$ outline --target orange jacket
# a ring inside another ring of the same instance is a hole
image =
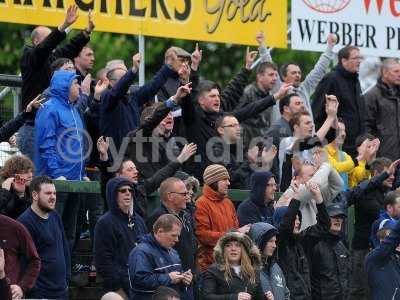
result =
[[[196,222],[196,234],[199,242],[198,259],[198,264],[201,272],[206,271],[209,266],[213,263],[213,248],[217,243],[218,239],[231,229],[236,229],[240,226],[238,220],[234,206],[231,200],[223,195],[215,191],[207,185],[204,185],[203,190],[203,194],[196,202],[195,220]]]

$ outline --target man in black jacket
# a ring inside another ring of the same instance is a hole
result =
[[[182,105],[182,118],[186,131],[186,136],[189,142],[192,142],[198,145],[198,153],[200,157],[200,162],[197,161],[188,166],[187,170],[189,174],[193,174],[196,178],[201,179],[203,172],[207,165],[207,143],[212,137],[217,136],[215,125],[217,119],[225,112],[231,112],[234,117],[240,122],[252,117],[273,105],[279,100],[284,97],[291,87],[285,83],[275,95],[268,96],[241,108],[237,108],[240,98],[243,93],[244,88],[248,82],[250,74],[250,67],[255,58],[249,53],[246,60],[246,67],[232,79],[220,94],[220,88],[216,83],[206,80],[200,82],[197,94],[194,101],[185,101]]]
[[[316,243],[311,243],[307,244],[305,250],[310,263],[311,279],[311,284],[312,300],[318,300],[322,299],[331,300],[340,300],[347,299],[349,289],[350,269],[351,265],[350,258],[350,253],[344,244],[341,239],[343,220],[346,216],[346,211],[340,203],[332,203],[326,209],[330,218],[330,227],[329,231],[323,231],[319,232],[320,236]]]
[[[385,194],[391,190],[394,180],[394,173],[399,161],[392,162],[386,158],[377,158],[371,163],[370,168],[371,172],[374,177],[370,180],[364,181],[354,188],[344,193],[345,197],[349,206],[354,205],[355,220],[354,223],[354,234],[352,242],[352,276],[350,284],[350,299],[364,299],[368,298],[369,292],[367,279],[367,275],[364,269],[363,264],[366,256],[369,252],[370,246],[369,235],[370,237],[371,227],[374,221],[379,218],[380,211],[383,209],[383,205]]]
[[[293,198],[288,207],[280,207],[276,209],[273,218],[274,224],[279,230],[278,255],[278,262],[286,277],[288,287],[291,294],[291,298],[298,300],[307,300],[311,299],[311,292],[310,267],[305,250],[311,245],[315,244],[320,240],[321,232],[325,232],[329,230],[330,226],[330,220],[325,207],[319,186],[310,182],[307,186],[316,202],[318,212],[317,217],[317,224],[309,227],[300,232],[301,222],[300,201],[296,200],[300,198],[298,191],[298,184],[293,182],[292,188],[295,192]]]
[[[263,143],[263,138],[259,143],[255,144],[249,149],[244,149],[243,141],[241,138],[241,125],[235,116],[231,114],[224,114],[215,121],[215,125],[218,136],[213,138],[212,151],[207,153],[207,165],[214,164],[220,164],[226,167],[230,176],[230,188],[235,189],[250,189],[250,177],[255,170],[270,171],[273,159],[276,154],[276,147],[267,148]]]
[[[360,64],[362,60],[359,48],[352,46],[346,46],[339,51],[338,56],[339,63],[333,70],[323,78],[317,87],[314,96],[312,107],[316,129],[321,127],[326,118],[325,107],[325,95],[335,95],[339,102],[338,117],[344,120],[345,125],[347,129],[347,135],[343,146],[343,150],[354,158],[356,157],[355,138],[366,131],[365,119],[367,111],[364,101],[361,95],[361,90],[358,75]],[[332,131],[328,139],[333,140],[335,137]]]
[[[195,273],[196,264],[195,259],[197,247],[197,243],[194,231],[194,222],[190,214],[186,210],[186,203],[188,195],[188,192],[183,181],[175,177],[170,177],[162,182],[159,190],[160,194],[161,206],[155,210],[151,216],[146,220],[147,227],[149,231],[153,231],[153,225],[160,216],[164,214],[174,214],[183,224],[179,240],[175,245],[174,248],[178,253],[182,262],[182,267],[184,271],[190,270]]]
[[[51,31],[48,27],[39,26],[34,29],[31,34],[31,38],[32,46],[25,46],[20,64],[22,79],[22,105],[20,111],[27,106],[27,104],[41,93],[49,86],[51,75],[50,65],[55,59],[63,57],[73,60],[90,40],[90,35],[95,26],[91,14],[89,14],[87,27],[67,44],[62,47],[55,49],[66,37],[65,30],[74,23],[78,17],[78,6],[74,5],[69,7],[64,21],[55,29]],[[25,126],[21,128],[20,134],[19,149],[33,160],[33,134],[34,116],[33,119],[26,122]]]

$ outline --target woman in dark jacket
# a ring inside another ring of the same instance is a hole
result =
[[[258,270],[261,262],[260,254],[258,249],[247,235],[234,231],[236,232],[229,232],[220,238],[214,250],[214,264],[210,266],[204,276],[203,289],[203,298],[209,300],[263,300],[264,297],[260,283]]]
[[[1,213],[11,218],[16,219],[31,205],[29,194],[29,186],[31,181],[34,168],[33,162],[27,157],[23,155],[15,155],[6,161],[1,173],[1,176],[3,180],[0,191],[0,213]]]

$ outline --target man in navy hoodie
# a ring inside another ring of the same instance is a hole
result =
[[[126,177],[114,177],[107,183],[106,192],[106,196],[110,210],[100,218],[95,227],[95,237],[94,241],[95,263],[97,271],[104,279],[103,285],[104,291],[115,291],[126,299],[129,291],[128,268],[127,270],[128,256],[132,249],[136,247],[139,237],[147,233],[147,229],[143,220],[135,211],[131,212],[132,202],[135,199],[134,186],[131,180]]]
[[[368,275],[368,281],[372,298],[374,300],[388,299],[399,300],[400,298],[400,251],[399,247],[400,241],[400,221],[396,221],[389,219],[387,219],[382,221],[379,227],[378,234],[380,241],[380,245],[368,254],[365,261],[365,268]]]
[[[46,176],[38,176],[33,179],[30,185],[32,204],[17,220],[27,228],[31,235],[41,260],[41,269],[36,283],[30,292],[28,293],[27,298],[38,299],[44,298],[49,299],[68,299],[68,285],[70,277],[70,256],[69,249],[61,219],[55,210],[56,198],[56,189],[51,179]]]
[[[250,198],[240,204],[237,211],[239,222],[239,226],[243,226],[249,224],[253,224],[259,222],[266,222],[272,225],[272,217],[274,213],[274,194],[277,190],[277,186],[274,175],[271,172],[259,171],[253,173],[250,180],[251,191],[250,192]]]

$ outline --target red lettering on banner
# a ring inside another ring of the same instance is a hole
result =
[[[392,15],[396,17],[400,16],[400,14],[399,10],[397,10],[396,4],[398,4],[399,0],[390,0],[390,8]]]
[[[371,1],[376,1],[378,7],[379,15],[381,12],[383,4],[383,0],[373,0]],[[371,0],[364,0],[364,5],[367,13],[369,12],[369,8],[370,6]]]
[[[376,3],[377,8],[380,16],[380,13],[381,15],[384,0],[364,0],[364,4],[366,12],[368,15],[370,9],[371,1]],[[395,17],[399,17],[400,15],[400,11],[397,7],[397,4],[400,4],[400,0],[388,0],[389,2],[389,6],[391,14]]]

